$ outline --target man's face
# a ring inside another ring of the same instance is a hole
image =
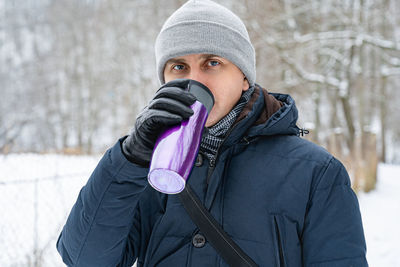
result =
[[[165,83],[175,79],[190,79],[195,80],[207,86],[214,96],[215,102],[206,122],[206,127],[212,126],[229,113],[241,97],[242,91],[245,91],[249,89],[249,85],[244,75],[238,67],[228,60],[218,56],[207,54],[191,54],[171,59],[165,64],[164,75]]]

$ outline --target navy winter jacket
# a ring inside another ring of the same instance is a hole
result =
[[[257,87],[242,119],[235,124],[219,150],[215,166],[211,167],[207,159],[199,153],[197,163],[187,181],[215,218],[238,245],[260,266],[311,267],[368,266],[365,256],[366,249],[358,201],[350,186],[348,174],[342,164],[323,149],[299,137],[296,124],[297,110],[291,97],[287,95],[271,94]],[[147,178],[148,169],[129,162],[121,153],[120,140],[115,146],[108,150],[81,191],[57,242],[57,249],[68,266],[131,266],[137,259],[137,266],[228,266],[206,240],[199,245],[199,239],[192,241],[199,231],[186,212],[177,195],[167,195],[158,192],[148,185]],[[276,99],[283,103],[282,107],[267,119],[261,119]]]

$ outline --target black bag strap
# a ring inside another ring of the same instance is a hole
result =
[[[185,188],[179,195],[185,209],[193,221],[211,244],[228,265],[235,267],[253,267],[258,266],[230,237],[222,228],[221,226],[207,210],[188,184],[186,182]]]

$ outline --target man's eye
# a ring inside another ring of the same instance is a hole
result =
[[[174,67],[173,65],[173,70],[183,70],[184,68],[184,66],[182,65],[175,65]]]
[[[209,66],[216,66],[220,64],[220,62],[215,60],[210,60],[208,63]]]

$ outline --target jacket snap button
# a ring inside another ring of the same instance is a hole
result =
[[[203,158],[202,154],[199,153],[196,159],[195,166],[198,167],[202,166],[203,162]]]
[[[205,237],[201,234],[197,234],[193,237],[192,241],[193,245],[197,248],[200,248],[204,246],[206,242],[206,241]]]

